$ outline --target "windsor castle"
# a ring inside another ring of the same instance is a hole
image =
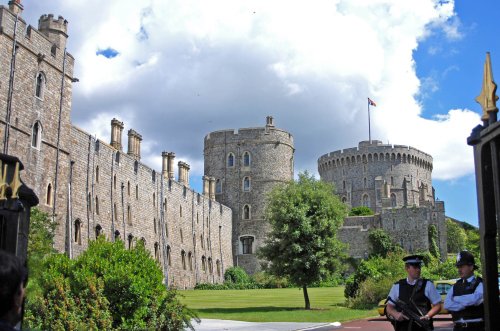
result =
[[[225,269],[236,264],[251,273],[260,269],[255,253],[264,241],[268,228],[264,215],[266,194],[276,185],[292,180],[294,176],[294,142],[291,134],[276,127],[272,117],[268,116],[264,127],[209,132],[204,138],[204,172],[202,193],[190,189],[189,164],[175,159],[175,153],[171,151],[162,152],[162,170],[158,171],[141,162],[141,134],[132,129],[127,130],[128,145],[126,151],[122,145],[124,124],[117,119],[111,119],[111,136],[109,142],[102,141],[72,124],[71,111],[74,58],[66,49],[68,23],[62,16],[44,15],[40,17],[37,30],[22,19],[23,6],[20,0],[10,0],[7,6],[0,6],[0,131],[3,153],[17,156],[24,165],[23,182],[37,193],[40,201],[39,207],[57,222],[55,249],[75,257],[87,248],[89,241],[102,234],[111,241],[120,240],[129,248],[141,240],[161,266],[168,283],[179,288],[192,288],[198,283],[222,283]],[[360,142],[359,146],[325,154],[318,159],[318,169],[321,179],[335,184],[339,196],[349,207],[368,206],[376,213],[371,216],[347,217],[338,236],[348,244],[351,257],[362,258],[369,254],[368,234],[371,229],[382,228],[397,242],[410,252],[427,250],[429,246],[428,227],[436,226],[442,257],[446,252],[446,235],[444,203],[436,200],[432,184],[432,156],[411,147],[383,144],[377,140]]]

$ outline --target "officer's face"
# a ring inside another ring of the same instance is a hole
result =
[[[460,265],[462,266],[458,266],[457,268],[460,278],[468,278],[473,275],[474,267],[471,265]]]
[[[410,279],[416,279],[420,278],[421,271],[421,267],[420,264],[406,264],[406,270]]]

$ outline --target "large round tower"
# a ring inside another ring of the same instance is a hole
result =
[[[370,207],[374,212],[381,212],[383,207],[419,206],[428,202],[433,202],[434,198],[431,175],[432,171],[432,156],[410,146],[382,144],[379,140],[360,142],[358,148],[351,148],[332,152],[321,156],[318,160],[318,169],[321,179],[334,184],[339,195],[343,201],[353,207],[362,206]]]
[[[264,218],[266,196],[276,184],[293,180],[294,147],[292,134],[274,127],[273,117],[267,116],[265,127],[240,129],[236,131],[232,130],[217,131],[207,134],[204,141],[204,166],[205,176],[215,177],[215,197],[217,201],[230,207],[233,212],[233,229],[232,241],[234,264],[242,267],[249,273],[254,273],[260,268],[256,254],[256,250],[262,245],[268,230],[268,225]]]

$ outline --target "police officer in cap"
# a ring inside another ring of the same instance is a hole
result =
[[[474,275],[474,270],[478,269],[475,263],[474,257],[469,251],[461,251],[457,256],[457,260],[456,265],[460,278],[448,292],[444,304],[445,308],[451,312],[454,323],[454,331],[460,330],[475,331],[484,331],[484,325],[483,286],[481,278]]]
[[[432,317],[440,311],[441,307],[441,298],[432,281],[420,278],[421,268],[423,261],[423,256],[419,255],[412,255],[404,257],[405,269],[407,273],[407,278],[400,280],[393,285],[388,296],[395,301],[400,300],[407,304],[410,309],[424,321],[430,321],[432,326]],[[393,325],[396,331],[417,331],[426,330],[417,324],[402,312],[398,310],[393,302],[387,301],[386,312],[394,321]]]

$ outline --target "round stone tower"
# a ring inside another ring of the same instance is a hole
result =
[[[293,180],[294,148],[292,135],[286,131],[275,128],[272,117],[268,116],[265,127],[240,129],[236,131],[232,130],[217,131],[207,134],[204,141],[204,168],[205,176],[215,177],[215,199],[219,202],[230,207],[233,212],[233,222],[232,241],[234,264],[242,267],[249,273],[254,273],[260,269],[259,262],[255,254],[258,248],[262,245],[269,227],[264,218],[266,194],[277,184]]]
[[[343,201],[353,207],[366,206],[378,213],[384,208],[390,207],[417,206],[435,203],[431,175],[433,166],[431,156],[410,146],[382,144],[379,140],[360,142],[358,148],[351,148],[332,152],[321,156],[318,160],[318,169],[321,179],[334,184],[339,195]]]

